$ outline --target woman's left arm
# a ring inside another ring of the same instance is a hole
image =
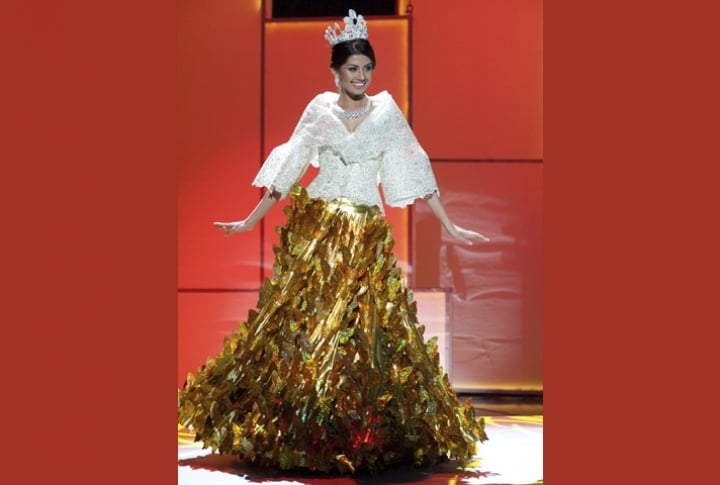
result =
[[[455,225],[450,219],[436,191],[424,199],[431,209],[433,213],[452,237],[457,240],[466,244],[471,245],[476,242],[487,242],[491,240],[480,233]]]

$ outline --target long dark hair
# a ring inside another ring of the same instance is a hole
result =
[[[344,64],[351,55],[364,55],[371,59],[373,70],[376,66],[376,61],[374,52],[372,47],[368,40],[364,39],[354,39],[336,44],[332,48],[330,67],[335,70],[339,70],[340,66]]]

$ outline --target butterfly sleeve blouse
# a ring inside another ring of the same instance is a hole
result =
[[[417,140],[398,105],[387,90],[369,97],[374,107],[353,131],[349,130],[331,109],[339,96],[331,91],[318,94],[306,107],[289,140],[273,149],[253,181],[252,185],[278,191],[284,199],[295,183],[299,181],[310,164],[320,169],[307,188],[308,195],[328,201],[342,197],[359,204],[374,205],[383,210],[379,186],[386,204],[395,207],[403,207],[438,190],[437,184],[428,156]]]

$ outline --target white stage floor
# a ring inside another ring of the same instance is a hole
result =
[[[226,485],[249,484],[288,485],[338,485],[403,484],[422,483],[428,485],[442,484],[449,485],[471,484],[494,485],[543,484],[543,415],[524,416],[485,416],[486,432],[489,439],[478,447],[478,452],[474,460],[461,469],[456,464],[448,463],[430,468],[415,468],[411,466],[403,466],[373,475],[363,473],[352,475],[330,475],[301,472],[287,472],[259,469],[245,465],[235,456],[209,454],[209,450],[202,450],[200,445],[192,442],[193,436],[184,429],[178,429],[178,485]]]

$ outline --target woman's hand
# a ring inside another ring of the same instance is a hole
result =
[[[254,224],[249,223],[246,219],[241,221],[231,222],[216,222],[212,223],[224,233],[226,237],[236,233],[241,232],[249,231],[254,228]]]
[[[272,188],[271,190],[267,191],[253,210],[244,220],[232,222],[214,222],[213,224],[224,232],[225,236],[229,236],[238,232],[244,232],[252,230],[254,227],[281,198],[281,194]]]
[[[434,214],[453,239],[457,240],[470,246],[476,242],[490,242],[489,238],[477,232],[463,228],[452,223],[449,218],[439,197],[437,190],[425,199]]]
[[[453,238],[468,245],[471,245],[477,242],[488,242],[491,240],[483,235],[477,232],[463,228],[459,226],[453,224],[448,231]]]

